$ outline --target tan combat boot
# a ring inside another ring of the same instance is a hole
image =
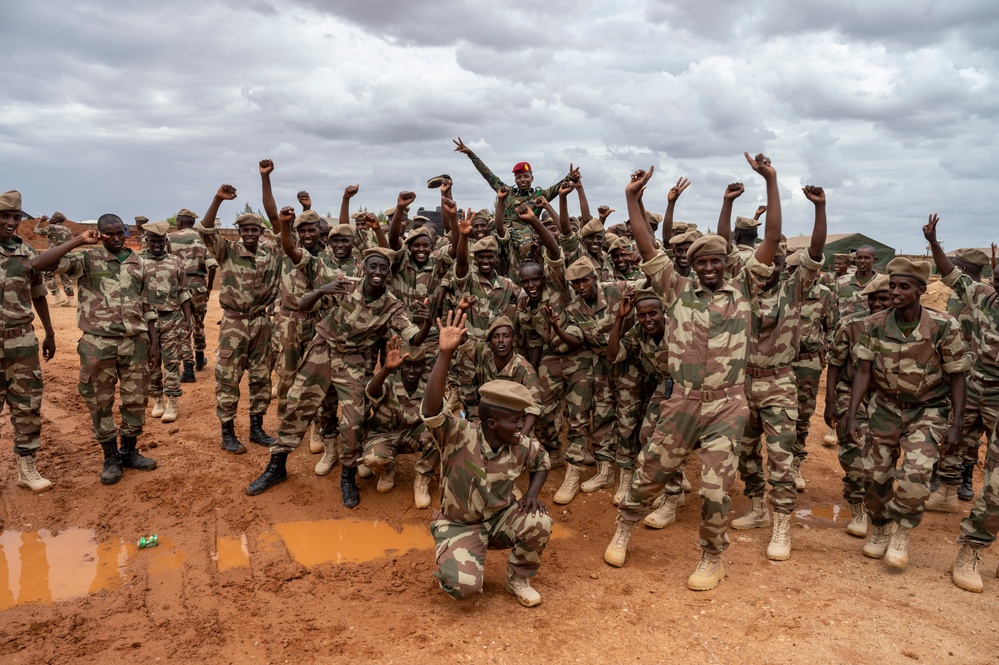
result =
[[[620,469],[620,477],[617,489],[612,500],[613,505],[618,506],[624,499],[630,490],[633,478],[634,478],[634,471],[630,470]]]
[[[697,591],[706,591],[714,588],[726,574],[724,561],[720,555],[712,555],[702,551],[702,555],[699,563],[695,570],[688,579],[687,585],[689,589]]]
[[[911,532],[910,528],[894,523],[891,527],[889,543],[883,559],[891,568],[902,569],[906,567],[908,562],[908,551],[907,551],[909,536]]]
[[[768,527],[772,524],[764,495],[756,497],[751,497],[752,504],[750,510],[742,516],[732,521],[731,528],[739,530]]]
[[[823,436],[822,442],[825,447],[835,447],[838,443],[838,438],[836,434],[835,430],[830,430]]]
[[[571,463],[567,465],[564,480],[561,486],[555,495],[553,499],[556,504],[564,505],[570,503],[579,491],[580,479],[582,467]]]
[[[634,524],[625,524],[619,518],[616,522],[616,531],[605,551],[604,557],[606,562],[611,565],[617,567],[623,566],[626,560],[627,550],[628,545]]]
[[[932,492],[925,503],[924,510],[928,511],[950,513],[958,512],[960,508],[958,501],[957,486],[947,485],[940,483],[936,491]]]
[[[18,485],[27,488],[36,493],[47,491],[52,488],[52,483],[40,475],[36,469],[34,463],[35,460],[34,455],[29,455],[21,456],[17,456],[18,476]]]
[[[891,524],[887,524],[882,526],[873,525],[869,539],[863,548],[862,553],[869,558],[880,559],[884,557],[890,538],[889,528]]]
[[[791,467],[791,474],[795,484],[796,491],[804,491],[806,488],[806,482],[801,473],[801,468],[802,458],[794,458]]]
[[[325,451],[325,447],[321,430],[317,422],[313,422],[310,437],[309,451],[313,454],[323,453]]]
[[[337,462],[339,456],[337,444],[334,442],[324,446],[324,452],[322,457],[315,467],[315,474],[321,476],[328,475]]]
[[[60,306],[68,300],[68,297],[61,291],[56,294],[51,295],[54,299],[51,303],[52,306]]]
[[[959,550],[952,567],[952,580],[957,587],[969,591],[979,593],[983,592],[983,582],[978,569],[981,559],[982,548],[964,544]]]
[[[61,302],[60,306],[69,308],[71,307],[75,307],[76,303],[73,296],[67,296],[65,301]]]
[[[397,466],[394,462],[389,465],[389,468],[386,473],[379,477],[376,486],[376,491],[384,493],[391,491],[395,485],[395,475]]]
[[[178,417],[177,406],[177,396],[167,396],[165,408],[162,415],[161,421],[164,423],[171,423],[176,421]]]
[[[531,586],[530,579],[519,575],[513,572],[508,572],[506,586],[506,590],[517,598],[521,605],[528,607],[533,607],[541,604],[542,599],[539,593]]]
[[[681,468],[681,488],[683,492],[688,493],[692,491],[692,487],[689,481],[686,476],[685,469]]]
[[[685,496],[681,493],[674,495],[664,495],[660,497],[661,501],[656,509],[644,518],[643,522],[647,527],[655,529],[662,529],[676,521],[676,515],[677,507],[682,504]]]
[[[613,487],[615,479],[614,468],[614,463],[607,461],[599,461],[597,464],[598,470],[596,474],[580,485],[580,490],[584,493],[591,493],[603,489]]]
[[[431,503],[431,497],[429,491],[429,485],[432,477],[417,473],[414,480],[414,504],[417,509],[425,509],[429,507]]]
[[[368,478],[372,477],[373,473],[370,468],[363,464],[358,464],[357,469],[357,476],[361,478]]]
[[[773,525],[772,538],[768,546],[766,555],[769,560],[778,561],[783,561],[789,559],[791,554],[791,548],[790,525],[791,515],[789,514],[775,512],[773,516]]]
[[[849,508],[851,513],[851,519],[846,529],[848,534],[859,538],[863,538],[867,536],[868,526],[868,522],[866,513],[863,503],[859,503],[849,504]]]
[[[153,406],[150,414],[152,418],[161,418],[165,411],[165,405],[164,396],[161,395],[153,397]]]

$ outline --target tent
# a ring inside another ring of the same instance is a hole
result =
[[[877,258],[875,266],[883,271],[886,267],[888,262],[897,255],[895,249],[870,237],[860,233],[849,233],[845,234],[831,234],[827,235],[824,253],[825,257],[824,264],[827,268],[831,268],[833,262],[832,255],[837,254],[847,254],[852,253],[858,248],[865,245],[870,245],[876,250]],[[807,249],[811,240],[810,236],[789,237],[787,242],[789,251]]]

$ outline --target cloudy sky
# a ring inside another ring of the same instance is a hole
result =
[[[354,208],[387,209],[401,189],[417,191],[417,206],[438,204],[424,181],[442,171],[452,174],[459,206],[491,206],[491,191],[450,141],[459,135],[501,176],[520,160],[533,162],[537,185],[554,183],[572,163],[580,166],[592,206],[609,203],[623,220],[623,188],[632,169],[655,164],[658,172],[646,197],[650,209],[664,209],[668,186],[682,175],[693,181],[678,205],[677,218],[713,227],[725,184],[739,179],[748,186],[735,211],[749,215],[765,192],[740,153],[766,151],[780,174],[787,235],[810,232],[812,212],[799,187],[812,184],[826,187],[832,232],[862,231],[904,251],[922,252],[921,226],[929,212],[939,212],[946,247],[983,246],[999,237],[994,201],[999,183],[998,4],[991,0],[785,0],[673,2],[658,0],[548,0],[528,8],[472,0],[254,1],[219,0],[35,2],[0,0],[3,7],[0,84],[0,188],[22,190],[27,211],[49,214],[58,208],[74,220],[92,219],[103,212],[162,219],[184,206],[203,213],[219,183],[235,184],[240,197],[221,211],[229,222],[245,202],[261,207],[256,161],[272,157],[278,204],[291,204],[298,189],[308,189],[319,212],[337,211],[344,186],[360,183]]]

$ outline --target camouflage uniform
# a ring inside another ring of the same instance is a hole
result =
[[[519,383],[529,389],[537,406],[528,408],[525,412],[530,415],[540,416],[541,395],[537,372],[523,356],[514,351],[511,358],[502,369],[497,369],[495,362],[495,357],[487,342],[481,342],[475,345],[474,354],[474,360],[476,369],[473,387],[476,398],[465,404],[467,419],[473,420],[478,418],[478,388],[494,379],[505,379]]]
[[[157,312],[156,327],[161,360],[159,366],[151,371],[149,395],[153,397],[164,395],[178,397],[183,394],[180,384],[182,353],[186,335],[186,328],[182,308],[183,303],[192,299],[187,287],[184,265],[180,258],[169,253],[154,258],[147,249],[140,254],[145,265],[149,282],[148,292],[150,303]]]
[[[837,295],[840,319],[854,313],[863,312],[869,312],[866,297],[861,295],[863,288],[873,279],[877,276],[876,270],[868,280],[861,281],[855,273],[849,273],[838,278],[834,290]]]
[[[426,386],[426,375],[422,377],[417,388],[412,394],[407,390],[400,374],[397,370],[385,380],[381,394],[373,394],[369,385],[364,394],[372,406],[366,423],[367,436],[364,441],[362,462],[379,476],[385,473],[395,464],[395,457],[400,454],[420,453],[420,458],[414,468],[416,473],[432,477],[440,462],[439,452],[432,442],[430,433],[421,417],[420,410]]]
[[[509,447],[491,448],[476,423],[468,423],[442,408],[440,414],[424,419],[441,457],[441,508],[434,511],[430,528],[436,544],[437,577],[443,591],[457,600],[469,598],[482,588],[486,549],[512,549],[508,565],[509,572],[528,578],[537,574],[541,556],[551,535],[553,524],[550,515],[521,513],[513,493],[516,479],[526,470],[530,473],[549,470],[550,464],[548,454],[534,438],[520,437],[518,443]]]
[[[273,318],[278,358],[275,365],[278,383],[278,417],[282,418],[287,406],[287,394],[303,357],[305,349],[315,336],[316,313],[298,311],[299,302],[305,294],[318,288],[324,283],[322,275],[324,269],[319,258],[302,249],[302,258],[296,265],[287,255],[281,258],[280,294]]]
[[[749,413],[745,395],[746,376],[745,372],[752,315],[751,303],[773,269],[752,257],[740,274],[713,292],[703,287],[698,280],[680,276],[664,251],[640,266],[666,303],[668,366],[674,385],[672,397],[661,402],[661,428],[643,445],[636,464],[636,474],[629,492],[619,507],[619,521],[635,524],[651,511],[653,503],[692,451],[700,444],[698,455],[702,465],[700,495],[702,499],[700,546],[708,554],[717,555],[727,549],[731,502],[729,492],[736,476],[738,439],[744,430]]]
[[[280,246],[261,237],[256,253],[249,252],[240,240],[233,241],[223,238],[217,227],[207,228],[199,224],[197,230],[201,235],[205,245],[220,266],[220,281],[219,302],[223,309],[215,371],[217,414],[223,424],[235,418],[240,395],[239,385],[245,371],[249,373],[250,415],[263,415],[269,406],[271,395],[271,324],[266,310],[274,301],[278,291],[282,253]]]
[[[446,252],[436,257],[432,255],[422,267],[417,265],[411,255],[408,244],[400,251],[396,252],[392,267],[392,277],[389,288],[395,296],[401,300],[409,311],[414,311],[428,298],[432,307],[434,298],[438,295],[443,283],[450,273],[453,262]],[[423,346],[428,362],[432,363],[438,353],[439,332],[436,326],[433,326]]]
[[[33,232],[37,235],[45,237],[49,248],[57,246],[69,241],[74,237],[71,230],[63,224],[50,222],[44,226],[39,221],[35,226]],[[51,272],[45,272],[44,277],[45,285],[54,297],[59,292],[55,275]],[[72,297],[74,293],[71,279],[61,274],[59,280],[67,297]]]
[[[77,346],[81,363],[78,388],[91,414],[94,436],[99,443],[114,440],[119,431],[112,416],[116,382],[120,381],[121,436],[136,437],[141,434],[144,423],[149,380],[147,361],[149,348],[148,327],[158,317],[150,298],[150,276],[140,256],[130,250],[123,261],[101,246],[87,251],[70,253],[62,258],[53,272],[77,280],[79,291],[77,314],[78,327],[84,332]]]
[[[192,317],[191,330],[185,329],[181,347],[182,353],[181,361],[194,362],[194,351],[204,352],[206,348],[204,321],[206,315],[209,294],[207,284],[208,270],[219,267],[214,258],[210,256],[198,232],[193,228],[185,228],[171,232],[168,236],[171,254],[175,255],[182,260],[186,279],[186,286],[191,298]]]
[[[831,342],[839,317],[837,300],[833,292],[816,281],[806,293],[804,301],[801,306],[801,328],[798,352],[793,364],[794,375],[797,388],[797,409],[796,436],[793,448],[793,454],[796,459],[804,459],[807,455],[805,450],[811,417],[815,412],[819,383],[823,369],[823,359],[826,350]]]
[[[966,372],[971,366],[957,321],[953,317],[923,307],[917,327],[907,336],[899,328],[893,308],[867,317],[866,328],[854,350],[858,359],[872,361],[871,382],[876,389],[869,412],[868,429],[870,440],[870,480],[865,499],[865,506],[873,524],[880,527],[892,521],[908,528],[915,528],[921,522],[923,506],[930,493],[929,481],[933,466],[938,458],[938,448],[948,424],[950,408],[950,374]],[[900,455],[902,459],[901,467],[896,469]]]
[[[0,244],[0,283],[2,287],[2,300],[0,304],[0,410],[5,403],[9,408],[11,424],[14,434],[14,454],[20,456],[32,455],[40,448],[40,409],[42,398],[42,377],[39,361],[39,345],[32,326],[34,316],[31,299],[45,297],[45,289],[40,274],[31,269],[31,263],[38,253],[17,236],[13,236],[13,248]]]

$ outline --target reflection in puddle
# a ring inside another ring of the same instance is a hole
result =
[[[246,537],[245,534],[241,536],[218,536],[216,544],[216,554],[215,558],[217,563],[218,572],[224,572],[231,569],[238,568],[249,568],[250,564]]]
[[[837,504],[817,506],[810,509],[799,509],[795,511],[795,516],[801,519],[819,518],[829,520],[834,522],[838,521],[841,511],[841,507]]]

